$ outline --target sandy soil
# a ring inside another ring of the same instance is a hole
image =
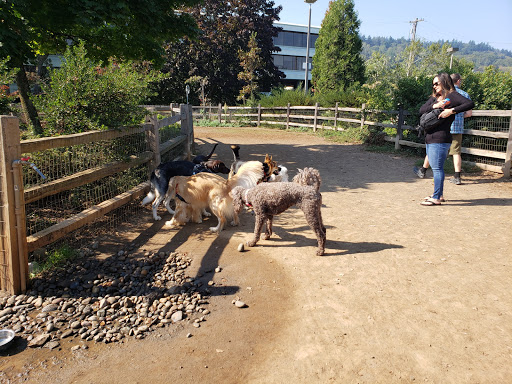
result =
[[[315,257],[316,241],[300,210],[290,209],[274,221],[274,237],[243,253],[237,251],[238,244],[248,238],[255,221],[250,214],[243,214],[240,227],[227,229],[218,236],[207,233],[211,222],[192,224],[180,229],[169,229],[163,225],[169,215],[164,214],[162,222],[153,223],[149,208],[133,227],[120,228],[117,239],[120,243],[136,239],[147,250],[180,250],[194,259],[188,275],[215,281],[209,307],[212,312],[199,329],[187,323],[158,330],[143,340],[128,340],[125,344],[97,345],[73,353],[68,350],[77,340],[63,342],[61,350],[23,350],[13,356],[1,355],[0,364],[4,381],[39,383],[317,383],[512,383],[512,264],[512,184],[495,174],[463,175],[463,185],[445,184],[446,203],[439,207],[423,207],[418,203],[433,190],[433,178],[417,179],[411,170],[417,159],[395,155],[370,153],[357,145],[339,145],[311,135],[271,130],[216,128],[196,128],[196,142],[201,153],[207,153],[214,142],[220,143],[214,156],[230,164],[229,144],[240,143],[242,158],[259,161],[268,152],[294,176],[297,168],[309,166],[319,169],[322,176],[323,216],[327,231],[326,255]],[[249,308],[238,309],[231,303],[237,297],[247,303]],[[219,264],[222,272],[213,272]]]

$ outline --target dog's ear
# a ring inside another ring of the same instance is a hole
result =
[[[238,186],[238,187],[233,188],[229,193],[233,200],[233,206],[234,210],[237,214],[241,211],[243,207],[242,194],[243,188]]]

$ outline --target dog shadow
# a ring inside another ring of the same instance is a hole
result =
[[[202,223],[189,223],[183,226],[169,227],[165,225],[165,220],[168,216],[162,216],[162,220],[152,225],[149,233],[153,233],[153,226],[157,233],[159,230],[166,231],[170,239],[164,246],[160,248],[157,252],[172,252],[179,248],[189,240],[201,242],[206,242],[213,239],[207,249],[201,252],[201,260],[195,276],[190,276],[198,286],[210,296],[227,295],[232,295],[236,293],[240,290],[239,286],[224,285],[222,280],[215,282],[213,286],[207,284],[213,280],[216,273],[215,270],[220,264],[220,258],[224,250],[229,244],[232,233],[226,228],[218,235],[210,232],[209,227],[216,223],[217,218],[213,217],[204,218]],[[172,216],[169,215],[169,221]]]
[[[402,245],[373,242],[348,242],[333,240],[329,240],[329,227],[327,227],[327,238],[325,246],[325,254],[321,257],[342,256],[355,254],[376,253],[388,249],[399,249],[404,247]],[[310,238],[297,233],[311,229],[305,225],[304,227],[294,228],[294,233],[287,230],[275,227],[273,229],[273,236],[268,240],[260,239],[255,246],[268,247],[284,247],[308,246],[317,247],[317,242],[316,237]]]

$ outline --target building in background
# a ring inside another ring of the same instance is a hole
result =
[[[281,82],[286,86],[296,87],[300,85],[304,86],[305,72],[305,63],[307,44],[307,39],[308,25],[303,25],[279,22],[275,22],[274,25],[283,29],[274,40],[274,44],[282,50],[273,54],[273,58],[275,66],[284,73],[286,77]],[[311,26],[310,31],[310,46],[308,63],[310,67],[308,77],[311,81],[311,64],[315,51],[315,43],[319,33],[320,27]]]

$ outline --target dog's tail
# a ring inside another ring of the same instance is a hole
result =
[[[321,184],[321,179],[320,174],[318,170],[310,167],[302,169],[298,169],[298,174],[294,176],[292,182],[305,186],[313,186],[318,192]]]
[[[142,199],[141,205],[143,206],[149,203],[153,202],[156,196],[155,195],[154,190],[151,190],[143,200]]]
[[[155,189],[155,185],[156,177],[155,171],[154,170],[151,174],[150,179],[150,191],[144,199],[142,200],[141,205],[143,206],[150,203],[154,201],[156,197]]]
[[[255,186],[263,179],[264,175],[263,164],[258,161],[247,161],[239,168],[237,173],[228,180],[229,186],[229,190],[237,186],[240,186],[247,189]]]
[[[218,144],[217,142],[216,145],[215,143],[210,153],[208,153],[210,154],[206,156],[206,160],[204,161],[208,161],[210,159],[214,152]]]
[[[239,145],[231,145],[230,147],[233,153],[234,159],[235,162],[240,159],[239,153],[240,147]]]

